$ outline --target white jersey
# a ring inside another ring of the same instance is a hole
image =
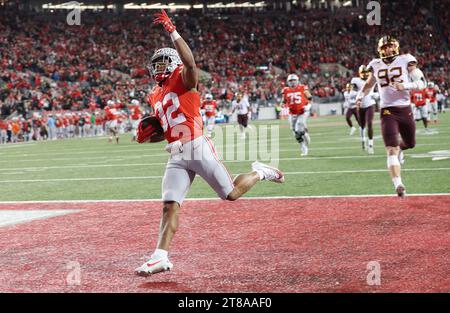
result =
[[[363,108],[367,108],[375,104],[374,95],[374,91],[373,93],[374,88],[374,86],[367,95],[362,99],[361,106]],[[366,81],[359,77],[355,77],[351,79],[351,84],[355,85],[357,89],[356,90],[357,92],[361,91]]]
[[[248,114],[248,110],[249,106],[248,97],[244,96],[245,97],[242,97],[240,102],[237,102],[237,100],[234,100],[232,103],[233,109],[236,109],[238,115],[244,115]]]
[[[439,92],[436,97],[438,102],[441,102],[445,100],[446,98],[444,94],[440,92]]]
[[[356,98],[358,93],[356,91],[352,90],[350,92],[346,91],[344,93],[344,97],[345,101],[344,104],[344,108],[348,108],[352,109],[356,107]]]
[[[402,83],[411,82],[408,69],[408,65],[413,62],[417,63],[416,58],[410,54],[404,54],[396,57],[392,63],[386,64],[381,58],[374,59],[368,64],[368,68],[372,71],[377,83],[381,101],[380,102],[380,108],[395,106],[411,106],[410,97],[410,90],[405,90],[399,91],[393,87],[393,83]]]

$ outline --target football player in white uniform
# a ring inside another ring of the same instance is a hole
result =
[[[381,110],[381,130],[387,153],[387,166],[395,189],[398,196],[403,197],[406,193],[406,189],[401,178],[401,165],[404,161],[402,151],[407,149],[414,148],[415,144],[415,124],[413,116],[410,98],[410,90],[417,89],[423,89],[427,86],[422,72],[417,66],[417,61],[415,57],[410,54],[400,54],[400,46],[398,40],[390,36],[383,36],[378,43],[378,51],[380,58],[373,59],[369,64],[368,69],[372,72],[357,97],[357,106],[361,107],[363,98],[369,94],[375,84],[377,84],[381,100],[380,106]]]
[[[363,150],[367,150],[368,154],[374,154],[373,141],[373,127],[374,109],[375,101],[373,93],[373,88],[369,91],[368,95],[363,98],[360,106],[358,112],[359,119],[360,125],[360,131],[362,146]],[[358,71],[359,77],[352,78],[351,83],[352,85],[356,86],[356,91],[360,91],[369,77],[370,72],[365,65],[361,65]],[[365,131],[367,125],[367,131],[368,141],[366,138]]]
[[[354,89],[353,85],[347,82],[346,87],[346,88],[343,94],[344,96],[344,105],[346,121],[349,127],[350,127],[350,131],[349,135],[351,136],[355,133],[356,129],[353,125],[351,118],[354,114],[356,120],[359,126],[359,118],[357,112],[356,103],[356,99],[357,93]]]
[[[247,95],[243,96],[242,92],[238,92],[234,101],[233,99],[232,106],[232,113],[237,110],[237,119],[240,131],[240,139],[245,139],[246,137],[245,130],[248,126],[248,118],[249,112],[251,109],[248,99]]]

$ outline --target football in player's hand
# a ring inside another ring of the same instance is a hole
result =
[[[138,128],[137,141],[140,143],[144,143],[151,142],[149,143],[159,142],[164,140],[164,133],[163,129],[160,124],[158,119],[154,116],[147,115],[142,118],[139,124]]]

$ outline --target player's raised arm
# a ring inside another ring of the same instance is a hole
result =
[[[165,29],[169,32],[172,40],[177,51],[184,66],[182,73],[182,77],[184,85],[188,90],[192,89],[197,87],[198,79],[198,72],[196,66],[194,57],[191,50],[185,41],[178,33],[175,26],[170,19],[163,9],[160,13],[156,13],[154,23],[157,24],[162,24]]]
[[[360,91],[359,91],[357,96],[356,99],[356,104],[357,108],[359,108],[361,104],[362,99],[369,94],[370,90],[372,90],[372,89],[376,83],[376,80],[371,71],[367,80]]]

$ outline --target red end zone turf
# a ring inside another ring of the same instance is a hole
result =
[[[172,247],[171,260],[174,264],[174,271],[143,278],[134,275],[133,270],[145,261],[145,255],[150,255],[155,245],[161,205],[157,202],[10,204],[0,204],[0,210],[82,209],[81,212],[9,226],[0,227],[0,292],[450,292],[450,268],[448,264],[450,253],[450,196],[400,198],[389,197],[367,198],[334,198],[222,201],[187,201],[181,211],[181,224]],[[381,286],[368,286],[367,281],[367,263],[377,260],[381,267]],[[69,285],[74,271],[66,266],[78,262],[80,266],[80,285]]]

